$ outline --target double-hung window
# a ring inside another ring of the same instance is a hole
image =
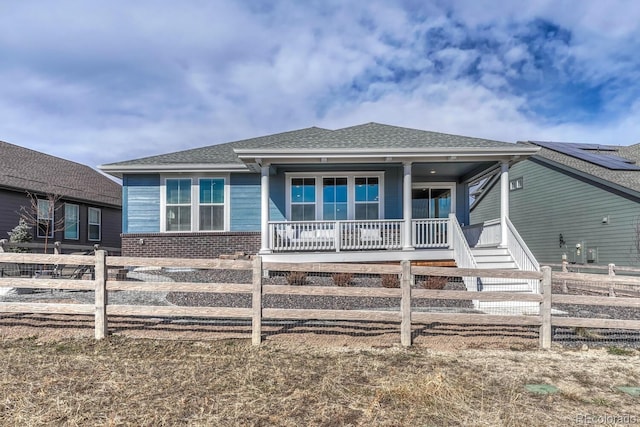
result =
[[[42,238],[46,237],[49,238],[53,238],[54,232],[54,208],[52,205],[50,200],[38,199],[37,202],[37,237]]]
[[[291,181],[291,220],[296,221],[312,221],[316,219],[316,178],[293,178]]]
[[[191,187],[192,183],[191,179],[166,179],[166,231],[191,231]]]
[[[79,223],[80,225],[79,210],[79,205],[73,204],[65,203],[64,208],[64,238],[71,240],[78,240],[80,236]]]
[[[355,177],[355,220],[362,220],[379,219],[380,204],[379,203],[379,177]]]
[[[348,191],[347,178],[340,177],[336,178],[323,178],[323,220],[348,220]]]
[[[93,241],[101,241],[101,209],[89,207],[88,210],[88,240]]]
[[[199,230],[203,231],[220,230],[224,230],[224,179],[220,178],[203,178],[199,180]]]
[[[169,177],[164,180],[164,193],[162,199],[162,204],[164,223],[163,231],[174,232],[219,231],[227,230],[227,207],[225,203],[227,198],[226,189],[226,179],[222,177],[202,177],[194,176],[189,178],[173,178]]]

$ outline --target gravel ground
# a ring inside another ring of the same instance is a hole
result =
[[[341,310],[356,309],[378,309],[399,310],[401,298],[313,296],[285,295],[265,295],[263,299],[264,308],[296,308]],[[167,294],[167,300],[173,304],[185,306],[251,307],[251,295],[241,294],[181,293],[177,292]],[[251,271],[212,270],[204,271],[163,273],[177,282],[188,282],[251,283]],[[470,300],[439,300],[415,299],[414,307],[437,309],[458,309],[466,312],[474,310]],[[380,278],[372,276],[354,277],[351,287],[380,287]],[[308,276],[306,286],[333,286],[333,279],[328,276]],[[264,280],[263,284],[283,285],[287,284],[286,278],[280,274]],[[461,282],[452,281],[446,284],[445,289],[452,290],[465,290],[464,286]]]

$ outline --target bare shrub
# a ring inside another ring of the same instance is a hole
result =
[[[286,279],[288,284],[294,286],[298,286],[305,285],[307,282],[307,274],[306,272],[298,271],[291,271],[293,272],[289,272],[286,276]]]
[[[442,276],[426,276],[425,279],[419,282],[419,286],[423,287],[424,289],[439,290],[444,289],[448,282],[450,278]]]
[[[353,279],[353,274],[349,273],[335,273],[331,275],[334,285],[344,287],[350,286]]]
[[[385,275],[381,275],[381,282],[383,287],[388,288],[399,288],[400,286],[400,280],[398,276],[397,275],[389,274],[383,274]]]

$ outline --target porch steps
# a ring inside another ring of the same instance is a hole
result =
[[[517,270],[517,266],[509,252],[506,248],[488,247],[471,247],[471,251],[476,261],[477,267],[481,269]],[[504,301],[474,301],[476,308],[489,314],[512,315],[538,314],[539,304],[532,302]],[[520,279],[492,278],[483,278],[480,291],[523,293],[530,293],[535,291],[528,281]]]

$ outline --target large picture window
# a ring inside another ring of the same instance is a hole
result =
[[[176,178],[168,177],[164,179],[164,189],[161,201],[163,212],[163,231],[172,232],[223,231],[227,229],[228,217],[227,210],[226,177],[215,177],[193,176],[186,178]]]
[[[79,212],[79,207],[78,205],[66,203],[64,207],[64,238],[71,240],[78,240],[80,236],[79,223],[80,225]]]
[[[339,175],[331,176],[308,173],[288,174],[288,217],[291,221],[330,220],[355,220],[379,219],[383,217],[381,196],[383,192],[381,188],[383,175],[381,172],[346,172]]]

